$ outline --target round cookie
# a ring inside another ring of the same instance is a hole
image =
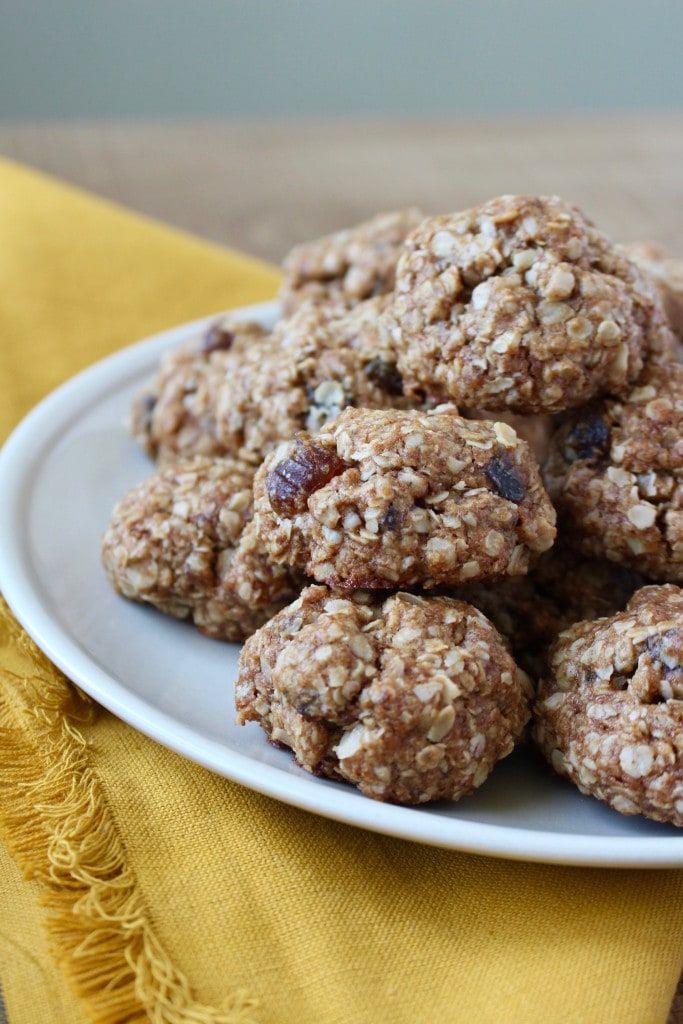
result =
[[[675,363],[649,366],[625,400],[605,399],[570,416],[554,436],[544,470],[546,485],[556,505],[567,541],[592,557],[603,557],[629,566],[654,580],[682,582],[683,574],[683,365]]]
[[[354,227],[294,247],[283,261],[284,278],[279,297],[284,315],[291,315],[303,302],[311,301],[317,304],[352,306],[365,299],[390,292],[393,288],[397,261],[405,238],[420,222],[423,216],[419,210],[413,208],[380,214]]]
[[[290,439],[302,430],[315,432],[349,406],[376,408],[404,407],[416,404],[404,396],[390,337],[383,331],[379,315],[386,306],[386,296],[364,301],[341,315],[309,303],[301,307],[293,317],[279,325],[273,336],[273,351],[253,369],[248,367],[226,382],[218,397],[216,411],[219,435],[227,450],[238,450],[242,457],[258,462],[280,441]]]
[[[465,212],[426,219],[407,239],[397,268],[394,305],[387,315],[393,327],[401,371],[407,383],[440,400],[451,398],[464,408],[507,409],[521,413],[553,413],[577,406],[602,393],[625,394],[641,370],[645,354],[674,344],[659,297],[634,264],[616,250],[578,209],[556,198],[507,195]]]
[[[210,459],[200,456],[164,467],[127,494],[117,505],[103,540],[102,555],[106,571],[115,589],[129,599],[147,603],[176,618],[192,620],[202,633],[225,640],[241,640],[263,624],[299,591],[288,569],[272,564],[258,543],[251,523],[253,467],[231,460]]]
[[[588,559],[559,543],[542,555],[527,576],[515,577],[458,588],[454,595],[480,609],[510,642],[516,660],[533,678],[539,678],[543,671],[548,648],[559,633],[579,621],[596,619],[623,610],[633,593],[649,581],[630,569],[605,560]]]
[[[155,395],[154,411],[137,432],[147,450],[155,453],[161,462],[195,453],[233,456],[256,464],[279,442],[305,429],[315,431],[347,405],[374,407],[403,407],[416,404],[404,396],[389,335],[383,331],[379,315],[388,301],[385,296],[365,301],[343,314],[307,303],[291,318],[278,324],[272,335],[257,345],[210,355],[168,356],[150,393]]]
[[[663,246],[653,242],[636,242],[619,246],[626,256],[639,266],[642,271],[651,278],[662,299],[668,320],[677,337],[676,353],[679,361],[683,361],[683,260],[674,258]]]
[[[298,567],[319,582],[345,589],[422,586],[428,588],[526,572],[534,558],[552,545],[555,535],[555,514],[528,448],[507,424],[464,420],[451,405],[428,411],[347,409],[316,436],[303,435],[278,447],[259,469],[254,484],[256,529],[274,560]]]
[[[309,772],[350,781],[369,797],[414,805],[437,799],[458,800],[483,783],[498,760],[510,754],[528,719],[529,681],[512,659],[502,638],[482,615],[468,604],[443,597],[422,598],[403,593],[376,598],[357,593],[346,597],[314,585],[255,634],[243,647],[236,690],[237,722],[258,721],[272,741],[291,748],[298,763]]]
[[[623,613],[591,623],[578,623],[561,635],[550,654],[548,677],[542,682],[534,713],[534,737],[554,770],[570,779],[582,792],[605,802],[623,814],[640,814],[683,827],[683,593],[677,586],[649,586],[637,592]]]
[[[216,422],[216,407],[219,393],[237,366],[257,366],[265,350],[268,332],[257,323],[244,322],[225,316],[214,322],[200,339],[172,350],[162,357],[156,375],[135,398],[131,410],[129,424],[132,435],[149,455],[162,462],[195,455],[221,455],[227,453],[218,434]]]

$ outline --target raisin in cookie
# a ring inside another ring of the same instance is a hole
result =
[[[314,585],[249,639],[242,651],[235,695],[239,722],[258,721],[272,741],[291,748],[298,763],[310,772],[347,780],[374,799],[416,804],[437,799],[457,800],[483,783],[498,760],[510,754],[528,719],[529,680],[513,661],[503,640],[483,615],[467,604],[443,597],[420,598],[403,592],[383,599],[357,594],[346,597]]]
[[[454,595],[480,609],[510,642],[516,661],[535,678],[539,678],[543,670],[548,649],[559,633],[579,621],[596,619],[623,610],[634,592],[649,581],[629,568],[605,560],[589,559],[560,543],[542,555],[527,576],[510,578],[458,588]]]
[[[291,314],[305,301],[331,305],[351,306],[367,298],[386,293],[393,289],[396,266],[404,238],[422,221],[422,215],[418,209],[405,209],[394,212],[380,214],[356,226],[295,247],[283,261],[284,279],[280,294],[280,301],[285,315]]]
[[[606,399],[570,416],[554,436],[544,470],[546,485],[557,506],[566,539],[587,554],[622,563],[655,580],[681,582],[683,572],[683,366],[673,363],[649,366],[626,400]]]
[[[637,592],[623,613],[591,623],[579,623],[561,635],[550,654],[548,677],[542,682],[534,714],[534,736],[539,746],[555,770],[570,779],[584,793],[602,800],[623,814],[640,814],[683,827],[683,593],[677,586],[649,586]]]
[[[148,454],[162,462],[194,455],[218,455],[227,454],[216,424],[216,410],[219,393],[237,366],[257,366],[262,359],[268,332],[257,323],[237,321],[227,316],[214,322],[199,341],[184,345],[162,356],[156,375],[134,399],[130,416],[130,432]]]
[[[407,383],[443,400],[451,398],[464,408],[508,409],[522,413],[558,412],[579,405],[601,393],[625,394],[641,370],[645,354],[674,344],[660,299],[638,268],[605,239],[579,210],[555,197],[502,196],[468,211],[426,219],[407,239],[396,273],[395,300],[389,315],[399,356],[399,367]]]
[[[316,436],[304,435],[275,449],[259,470],[254,483],[256,528],[274,560],[298,567],[319,582],[346,589],[422,586],[427,588],[526,572],[533,558],[551,546],[555,536],[555,514],[528,448],[507,424],[464,420],[451,405],[428,411],[347,409]]]
[[[211,459],[199,456],[164,467],[125,496],[116,507],[103,541],[103,563],[115,589],[129,599],[145,602],[176,618],[191,620],[205,634],[227,640],[239,640],[251,634],[299,591],[288,569],[273,564],[263,552],[251,524],[253,467],[232,460]]]

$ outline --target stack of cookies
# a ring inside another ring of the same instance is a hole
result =
[[[477,787],[522,738],[531,717],[536,744],[556,771],[623,813],[641,813],[683,826],[683,591],[683,390],[683,366],[678,362],[683,306],[682,268],[653,245],[614,246],[579,210],[555,197],[503,196],[458,214],[424,218],[416,209],[381,215],[359,227],[295,248],[285,261],[280,320],[270,334],[257,325],[225,317],[192,346],[169,354],[132,409],[132,433],[159,465],[155,474],[118,503],[103,541],[104,564],[116,589],[225,640],[245,640],[235,695],[239,722],[259,721],[271,741],[289,748],[307,771],[351,782],[369,797],[406,803],[459,798]]]

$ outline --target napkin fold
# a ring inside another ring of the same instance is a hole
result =
[[[152,742],[89,701],[46,659],[0,604],[0,826],[5,844],[0,850],[0,990],[10,1024],[130,1024],[429,1024],[433,1022],[661,1024],[666,1019],[683,961],[683,872],[574,869],[500,861],[430,848],[360,831],[292,809],[213,775]],[[279,275],[266,265],[191,238],[10,163],[0,161],[0,431],[3,435],[47,391],[90,362],[152,331],[230,306],[262,300],[274,294]]]

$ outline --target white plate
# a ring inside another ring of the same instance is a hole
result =
[[[295,766],[287,754],[269,745],[257,725],[234,726],[232,689],[239,647],[202,638],[192,627],[117,597],[106,582],[99,560],[100,539],[115,500],[153,469],[124,429],[124,419],[133,393],[153,370],[162,352],[197,335],[213,317],[173,329],[126,349],[83,372],[48,397],[21,423],[0,453],[0,589],[23,626],[53,662],[99,702],[149,736],[215,772],[268,795],[322,815],[376,831],[436,845],[504,857],[571,864],[618,866],[683,866],[683,836],[673,828],[642,819],[622,817],[552,776],[530,750],[521,750],[500,764],[477,794],[453,805],[440,804],[418,809],[375,803],[346,785],[312,777]],[[274,303],[242,310],[241,315],[271,324],[277,312]]]

